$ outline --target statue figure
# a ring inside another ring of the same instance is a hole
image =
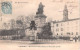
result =
[[[39,5],[38,12],[35,14],[43,14],[43,10],[44,6],[41,1]]]

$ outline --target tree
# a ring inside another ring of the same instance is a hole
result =
[[[15,20],[13,19],[10,20],[11,25],[11,29],[14,29],[15,27]]]
[[[36,30],[37,29],[36,26],[35,21],[31,21],[30,26],[31,31],[32,29]]]
[[[17,27],[19,28],[23,28],[23,22],[20,20],[16,20]]]
[[[7,23],[3,23],[4,30],[5,29],[7,29]]]
[[[52,37],[51,26],[49,22],[48,24],[42,27],[42,32],[38,34],[38,38],[47,39],[51,38]]]

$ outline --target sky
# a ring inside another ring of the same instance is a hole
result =
[[[12,2],[12,14],[3,14],[2,12],[2,21],[5,22],[9,21],[11,19],[15,19],[19,16],[23,16],[21,15],[26,16],[34,15],[35,17],[38,7],[39,3],[42,2],[42,3],[45,7],[44,8],[44,13],[47,17],[47,21],[53,20],[54,22],[54,20],[59,21],[63,19],[63,10],[66,3],[69,13],[68,18],[70,19],[79,18],[79,0],[1,0],[4,1],[8,1]]]

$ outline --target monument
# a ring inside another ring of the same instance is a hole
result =
[[[37,31],[38,33],[41,32],[42,29],[41,28],[45,25],[46,21],[46,17],[43,12],[44,12],[44,4],[43,6],[42,2],[40,2],[38,10],[36,13],[35,20],[36,18],[37,27]]]

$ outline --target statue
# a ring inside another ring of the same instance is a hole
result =
[[[43,12],[44,4],[43,6],[41,1],[39,5],[38,12],[35,14],[43,14]]]

